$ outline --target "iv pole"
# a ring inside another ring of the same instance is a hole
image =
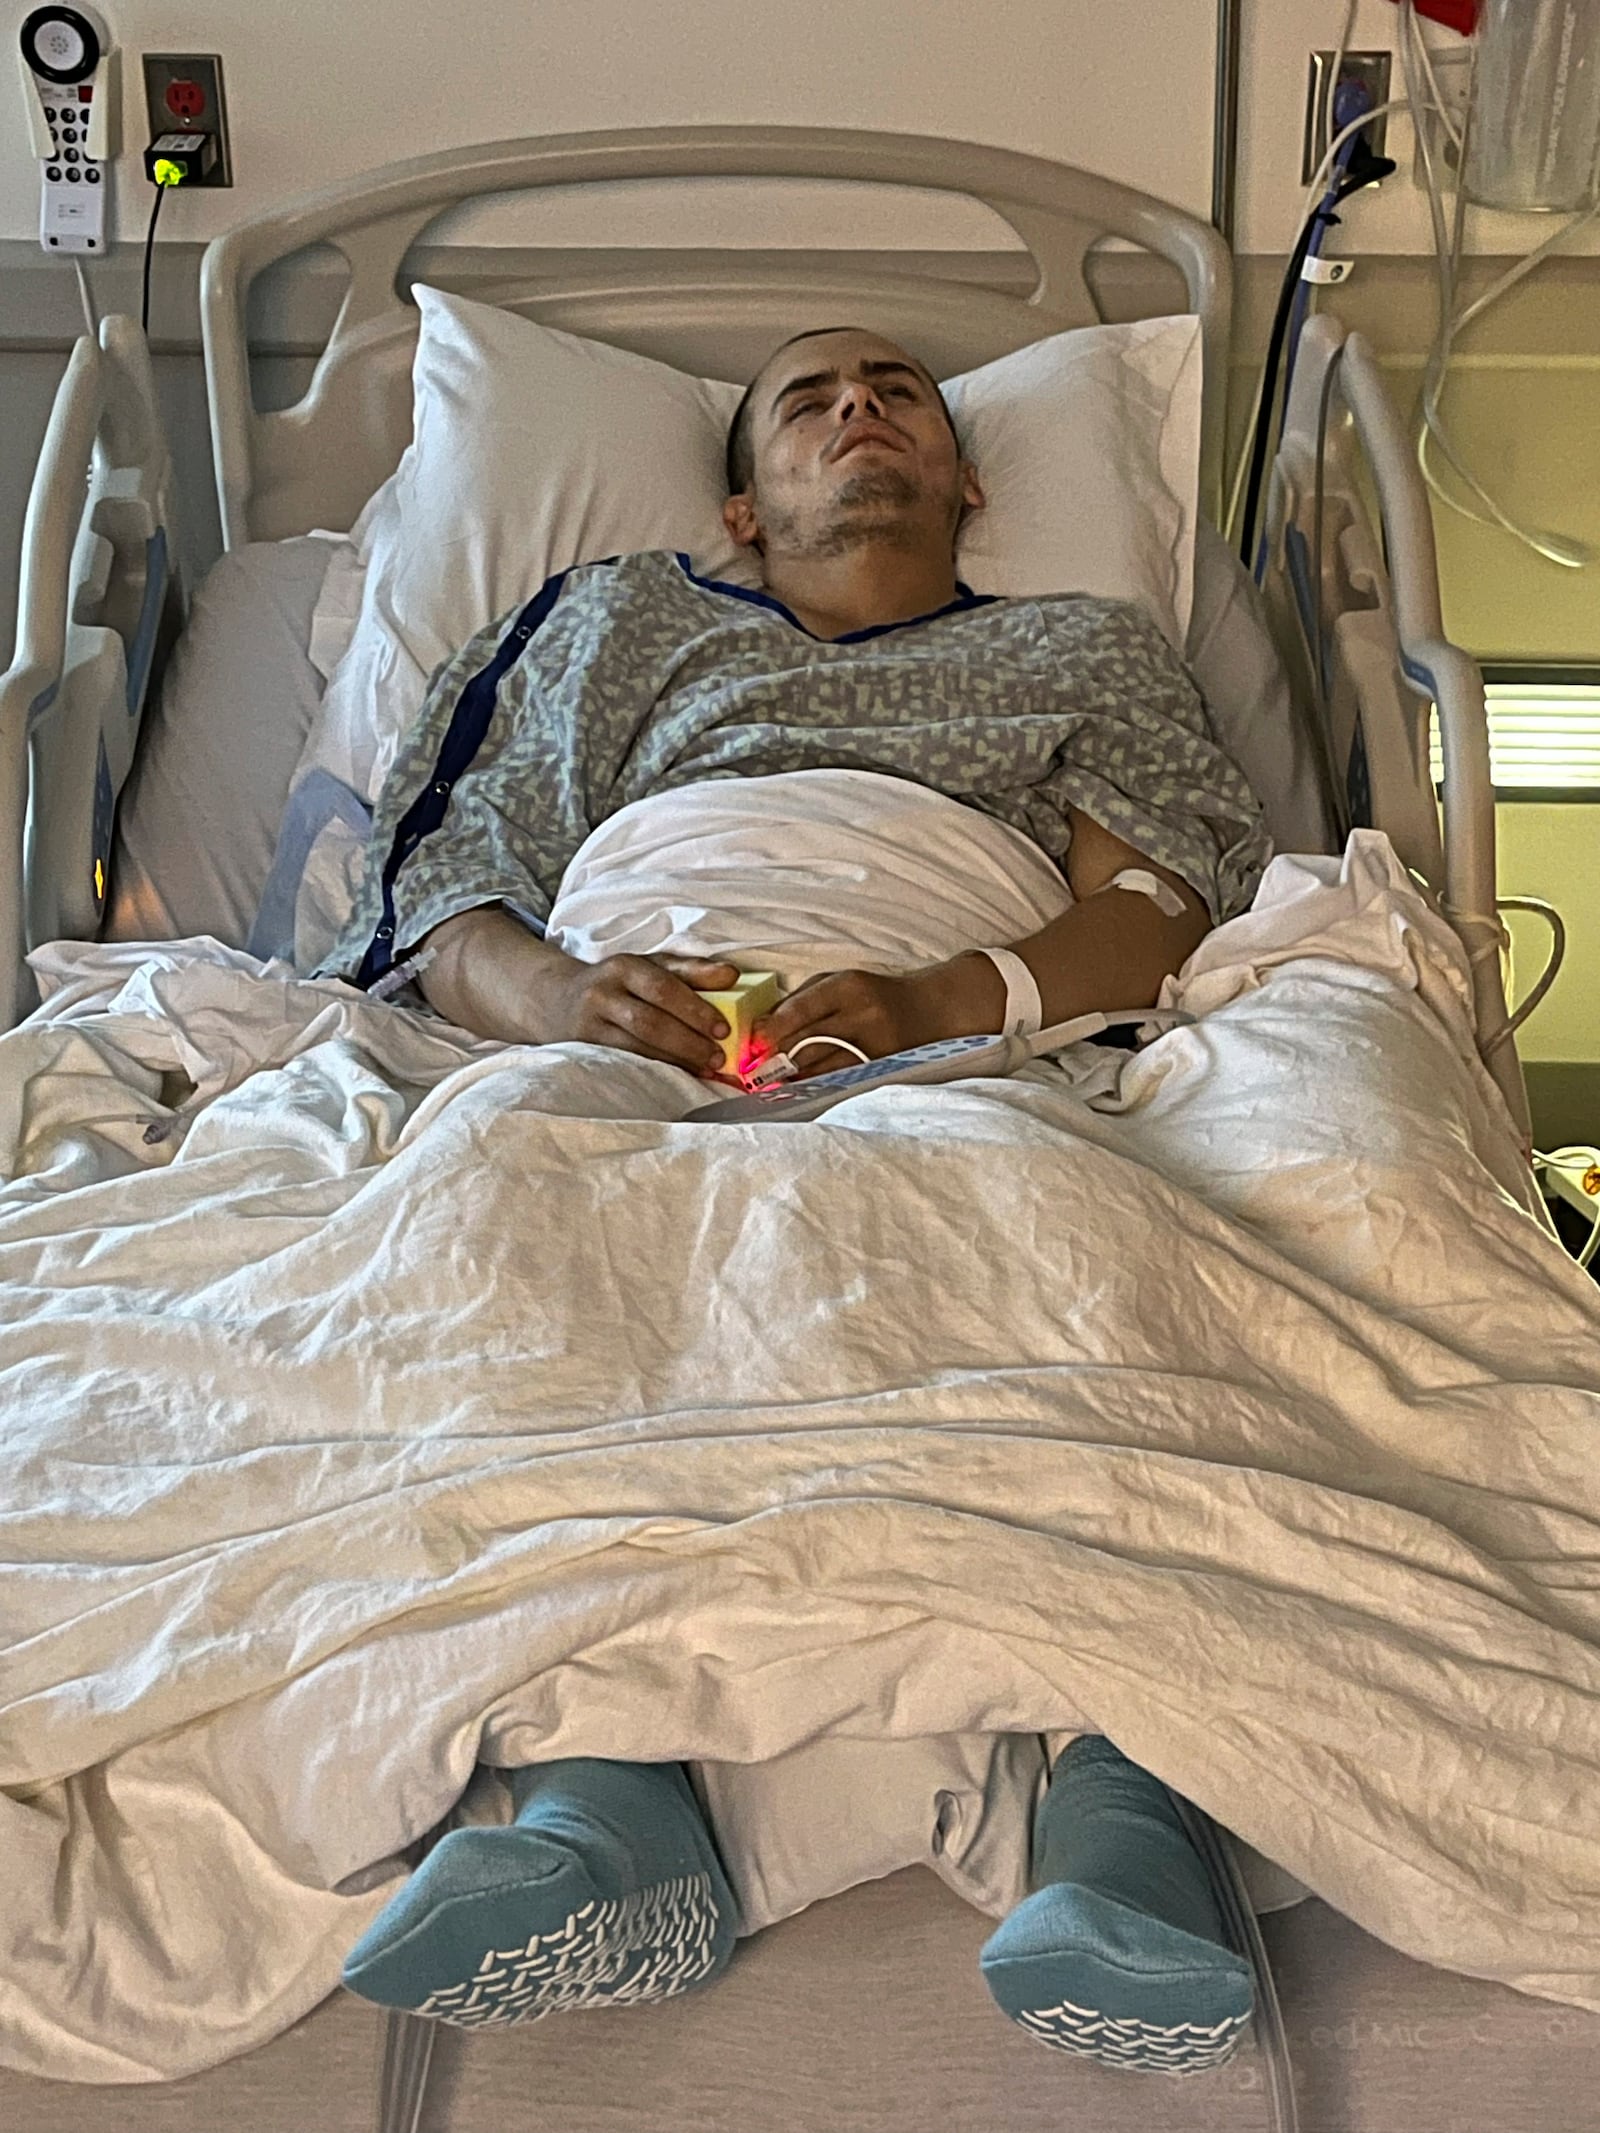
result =
[[[1213,125],[1211,221],[1231,250],[1235,233],[1242,0],[1218,0]]]

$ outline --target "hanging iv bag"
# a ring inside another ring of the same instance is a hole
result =
[[[1593,204],[1600,193],[1600,0],[1484,0],[1476,32],[1479,43],[1466,168],[1467,197],[1482,204],[1519,211],[1576,210]]]

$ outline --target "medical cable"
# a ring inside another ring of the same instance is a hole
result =
[[[1250,467],[1239,546],[1240,559],[1250,568],[1255,557],[1255,529],[1273,426],[1279,371],[1288,337],[1291,316],[1305,261],[1327,226],[1338,223],[1337,209],[1346,198],[1395,169],[1390,159],[1372,157],[1358,138],[1373,114],[1368,110],[1340,136],[1350,149],[1349,168],[1336,174],[1323,198],[1307,218],[1293,248],[1280,289],[1264,365],[1262,390],[1250,458]]]
[[[1344,347],[1342,342],[1330,359],[1323,378],[1319,401],[1313,490],[1311,663],[1318,716],[1312,723],[1318,770],[1326,806],[1341,849],[1355,823],[1347,782],[1339,777],[1334,755],[1328,701],[1324,606],[1324,569],[1326,486],[1326,442],[1333,390],[1342,366]]]
[[[812,1035],[800,1039],[784,1051],[770,1055],[759,1062],[744,1079],[748,1088],[762,1087],[796,1078],[798,1071],[795,1062],[799,1054],[811,1046],[848,1051],[860,1064],[871,1064],[870,1055],[850,1041],[833,1035]]]
[[[1478,969],[1491,958],[1499,958],[1510,946],[1510,935],[1497,914],[1502,909],[1526,909],[1546,918],[1552,929],[1552,954],[1538,982],[1517,1009],[1490,1032],[1478,1038],[1478,1049],[1485,1062],[1511,1040],[1549,991],[1562,964],[1566,938],[1565,927],[1554,907],[1532,898],[1497,898],[1495,916],[1464,910],[1440,896],[1439,907],[1466,948],[1473,989],[1476,994]]]
[[[1445,429],[1440,409],[1455,339],[1464,327],[1600,212],[1600,199],[1577,213],[1458,316],[1456,312],[1457,285],[1463,248],[1467,199],[1465,171],[1470,141],[1471,103],[1469,86],[1468,114],[1457,140],[1459,151],[1454,213],[1447,232],[1443,191],[1426,123],[1415,128],[1434,236],[1439,321],[1424,373],[1417,451],[1418,465],[1430,490],[1451,509],[1475,523],[1496,526],[1538,554],[1563,567],[1577,569],[1600,563],[1600,549],[1570,536],[1524,526],[1506,513],[1466,464]],[[1419,46],[1423,45],[1412,0],[1401,0],[1400,57],[1413,110],[1421,108]],[[1428,460],[1430,438],[1460,483],[1486,508],[1478,512],[1442,484]],[[1476,46],[1470,59],[1475,80]]]
[[[1372,106],[1342,128],[1330,143],[1306,192],[1302,208],[1302,218],[1309,215],[1324,192],[1327,175],[1338,152],[1349,139],[1360,133],[1377,117],[1410,108],[1410,99],[1400,95]],[[1229,488],[1225,523],[1221,529],[1231,544],[1234,539],[1238,521],[1240,498],[1251,460],[1262,395],[1263,379],[1258,381],[1250,413],[1247,419],[1232,482]]]
[[[1188,1799],[1168,1788],[1164,1788],[1206,1870],[1233,1951],[1251,1964],[1257,1987],[1256,2031],[1267,2074],[1270,2133],[1298,2133],[1298,2118],[1291,2059],[1273,1974],[1252,1901],[1228,1833]]]
[[[1322,99],[1321,120],[1321,137],[1331,143],[1335,130],[1336,104],[1345,58],[1353,39],[1360,0],[1346,0],[1346,11]]]
[[[1542,899],[1525,897],[1509,897],[1496,899],[1496,911],[1522,910],[1541,917],[1551,929],[1551,950],[1543,973],[1505,1024],[1505,1035],[1515,1035],[1547,995],[1557,976],[1564,960],[1567,938],[1565,925],[1557,909]]]
[[[82,258],[74,258],[73,263],[79,295],[87,332],[91,340],[98,340],[99,322],[86,270]]]
[[[1369,157],[1363,133],[1371,117],[1371,100],[1363,85],[1352,82],[1335,99],[1335,117],[1340,120],[1341,139],[1348,126],[1357,127],[1348,149],[1339,151],[1343,161],[1334,165],[1349,173],[1364,155],[1372,162],[1368,183],[1390,174],[1396,166],[1390,158]],[[1298,345],[1317,285],[1311,272],[1312,261],[1319,259],[1327,230],[1338,225],[1332,216],[1317,222],[1295,291],[1285,355],[1282,400],[1286,409],[1289,401]]]
[[[1443,95],[1426,39],[1418,26],[1415,44],[1415,52],[1425,80],[1433,113],[1459,158],[1463,153],[1465,144],[1462,130],[1456,126]],[[1400,32],[1404,36],[1404,23]]]
[[[381,1000],[389,998],[400,991],[435,959],[438,950],[431,948],[422,948],[411,956],[393,965],[389,971],[374,981],[367,991],[367,998]]]
[[[153,250],[157,225],[167,186],[164,182],[156,185],[155,196],[148,225],[144,249],[142,281],[141,330],[148,335],[149,327]]]

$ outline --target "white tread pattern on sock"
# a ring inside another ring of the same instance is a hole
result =
[[[433,1992],[414,2012],[465,2028],[537,2020],[555,2011],[658,2001],[679,1994],[708,1976],[715,1959],[713,1938],[719,1915],[707,1872],[659,1883],[620,1900],[588,1902],[553,1932],[533,1935],[524,1947],[486,1951],[471,1981]]]
[[[1229,2058],[1250,2018],[1248,2013],[1225,2019],[1211,2027],[1184,2023],[1164,2027],[1132,2018],[1112,2018],[1064,2000],[1055,2007],[1022,2011],[1013,2018],[1048,2047],[1088,2056],[1110,2066],[1181,2075],[1209,2070]]]

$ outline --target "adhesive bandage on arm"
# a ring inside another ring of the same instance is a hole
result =
[[[1164,915],[1175,918],[1185,915],[1186,907],[1182,899],[1169,885],[1161,881],[1151,872],[1141,869],[1123,869],[1105,885],[1109,888],[1120,888],[1147,896],[1155,902]]]

